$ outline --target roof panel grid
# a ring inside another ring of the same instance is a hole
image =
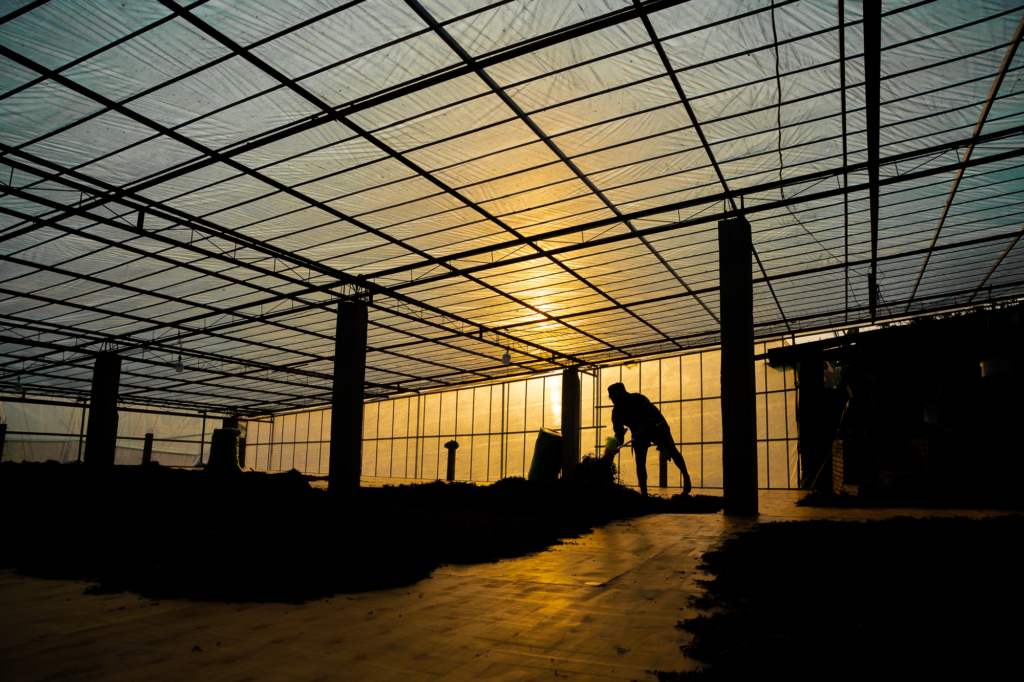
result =
[[[1024,113],[1018,88],[1024,8],[1001,2],[910,2],[884,6],[811,0],[754,1],[670,0],[579,2],[368,0],[240,4],[218,0],[183,5],[161,0],[125,7],[104,0],[48,0],[0,15],[0,182],[0,325],[26,344],[4,345],[6,365],[33,358],[25,383],[47,395],[81,398],[87,390],[92,352],[114,346],[127,358],[124,386],[133,400],[202,409],[270,412],[328,400],[337,297],[358,286],[372,293],[366,395],[400,393],[718,343],[717,221],[745,212],[754,233],[755,331],[760,336],[858,323],[1020,294],[1023,273],[1019,252]],[[879,72],[867,73],[865,34],[880,35]],[[176,351],[191,359],[181,375],[167,361]],[[499,360],[506,348],[515,358],[508,369]],[[877,95],[879,126],[867,108]]]

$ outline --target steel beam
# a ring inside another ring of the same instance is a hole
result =
[[[1008,152],[1003,154],[991,157],[978,161],[973,160],[965,163],[942,167],[905,175],[901,178],[888,178],[880,184],[888,184],[899,181],[913,180],[919,177],[925,177],[937,173],[946,172],[950,167],[971,166],[978,165],[985,162],[1018,156],[1022,152]],[[828,196],[863,189],[859,186],[838,189],[812,195],[806,195],[796,200],[786,200],[797,204],[803,201],[814,200]],[[600,243],[614,241],[618,239],[613,237],[582,245],[572,245],[564,248],[568,250],[591,247]],[[680,225],[672,225],[667,227],[661,226],[645,230],[646,233],[653,233],[667,229],[677,229]],[[771,209],[772,205],[762,206],[755,209],[748,209],[748,213],[752,210]],[[708,221],[720,219],[725,216],[707,216]],[[504,265],[510,264],[507,260]],[[1006,131],[1011,133],[1016,131]]]
[[[770,281],[778,281],[808,277],[818,274],[846,268],[848,264],[840,263],[833,263],[827,265],[809,269],[780,273],[770,276]],[[1019,233],[1003,233],[947,244],[935,248],[939,251],[952,250],[998,241],[1015,238]],[[687,297],[688,293],[677,293],[642,299],[632,304],[638,306],[646,306]],[[903,252],[887,254],[878,258],[879,262],[909,258],[926,253],[927,247]],[[608,312],[615,309],[611,307],[566,314],[565,317],[573,317],[597,314]],[[719,290],[719,286],[712,286],[698,289],[697,293],[706,294],[714,293]],[[850,267],[869,265],[872,259],[866,258],[849,263]],[[765,283],[765,278],[754,278],[752,283],[757,284]],[[512,328],[519,325],[510,325],[505,328]]]
[[[846,24],[845,17],[845,0],[837,0],[838,22],[838,50],[839,58],[841,133],[842,153],[842,165],[844,169],[848,164],[847,100],[846,93],[846,73],[845,64],[846,60],[845,33]],[[847,265],[844,271],[844,307],[849,308],[849,194],[844,194],[843,199],[844,233],[844,261]],[[845,189],[848,185],[848,174],[844,172],[842,176],[842,184]]]
[[[701,144],[710,162],[723,189],[725,200],[729,202],[732,207],[733,213],[737,214],[738,208],[736,198],[730,189],[696,115],[666,54],[663,46],[647,15],[642,15],[641,19],[648,34],[655,46],[663,65],[690,120]],[[788,325],[785,314],[770,282],[768,288],[783,321]],[[760,258],[752,242],[751,251],[763,276],[767,276]],[[701,304],[720,325],[721,321],[698,299]],[[645,238],[637,232],[630,223],[631,230],[643,239]],[[640,0],[633,0],[634,7],[640,6]],[[739,211],[737,215],[742,215],[743,211]]]
[[[685,3],[691,0],[649,0],[640,8],[628,7],[567,27],[559,28],[509,47],[499,49],[479,57],[475,62],[482,68],[489,68],[545,48],[588,35],[639,17]],[[470,65],[462,64],[397,85],[334,108],[331,113],[350,115],[435,87],[474,72]],[[305,119],[252,139],[240,142],[223,153],[234,157],[319,126],[332,119],[322,114],[313,114]],[[184,164],[170,172],[151,179],[132,188],[138,191],[217,163],[217,159],[208,157],[201,160]],[[270,37],[260,43],[269,42],[290,32],[290,30]],[[334,68],[339,64],[331,64],[326,68]],[[491,8],[485,5],[480,11]]]
[[[863,0],[864,22],[863,32],[864,48],[865,90],[865,109],[868,161],[871,253],[871,266],[868,283],[870,316],[873,322],[877,313],[877,267],[879,204],[879,151],[881,27],[881,0]]]
[[[903,182],[926,178],[962,168],[968,168],[1024,156],[1024,150],[1018,149],[964,162],[950,164],[878,180],[878,187],[885,187]],[[745,208],[744,213],[749,215],[839,196],[869,190],[871,183],[861,183],[759,204]],[[638,230],[641,235],[651,235],[719,221],[735,215],[730,211],[722,211],[683,221],[668,223]],[[585,243],[568,245],[549,249],[548,253],[558,254],[592,248],[633,239],[635,235],[631,233],[597,238]],[[671,212],[696,205],[709,204],[715,199],[722,200],[721,195],[697,200],[691,200],[636,212],[633,216],[644,217]],[[534,238],[554,239],[586,229],[594,229],[618,222],[610,218],[589,223],[585,226],[561,229],[539,235]],[[500,264],[486,263],[462,269],[468,272],[478,272],[496,267],[505,267],[533,260],[537,256],[531,254],[504,259]],[[421,285],[448,279],[449,274],[423,278],[414,284]],[[478,254],[478,250],[456,254],[462,259]],[[836,175],[841,171],[827,171],[828,176]],[[505,243],[499,246],[506,249],[513,244]],[[396,290],[412,285],[397,285]]]
[[[510,227],[415,163],[363,129],[359,124],[334,110],[331,106],[295,81],[289,78],[251,51],[243,48],[228,37],[186,9],[169,0],[157,0],[164,6],[251,64],[258,69],[319,109],[326,115],[351,129],[359,136],[421,177],[507,231],[514,232]],[[238,169],[247,174],[260,179],[281,191],[361,228],[366,231],[402,247],[433,264],[449,267],[444,261],[418,249],[382,230],[377,230],[354,217],[345,215],[325,204],[239,164]],[[550,317],[546,312],[482,280],[469,278],[473,283],[505,298],[546,318]],[[570,327],[572,331],[600,344],[613,348],[614,346],[581,329]]]
[[[442,319],[447,319],[475,329],[479,326],[469,320],[416,300],[366,279],[355,278],[345,273],[281,250],[239,237],[237,233],[201,219],[186,217],[183,226],[250,248],[274,258],[316,271],[340,281],[342,286],[357,286]],[[329,284],[313,285],[282,272],[270,271],[255,265],[241,262],[227,254],[204,249],[168,238],[153,232],[143,232],[138,235],[161,240],[176,247],[185,248],[201,255],[278,278],[301,287],[297,294],[273,294],[267,299],[252,301],[237,309],[286,300],[301,300],[298,295],[331,292],[340,285],[335,281]],[[536,343],[515,338],[504,338],[496,340],[483,339],[499,348],[515,345],[518,353],[537,361],[543,361],[547,358],[556,358],[569,364],[576,362],[572,357]],[[77,207],[70,207],[51,201],[54,210],[76,215],[129,232],[134,231],[131,225],[119,223]],[[458,336],[468,336],[461,331],[435,322],[427,316],[418,317],[409,313],[385,307],[377,303],[374,307],[393,315],[420,322]],[[0,149],[28,158],[32,163],[48,167],[52,166],[56,172],[65,172],[54,164],[10,149],[0,143]],[[175,223],[178,219],[175,215],[162,215],[159,210],[150,205],[136,207]],[[50,180],[85,191],[92,191],[92,187],[78,186],[64,178],[50,176]],[[36,223],[14,233],[0,236],[0,241],[37,229]],[[39,175],[38,169],[5,159],[5,162]],[[66,230],[52,216],[42,219],[49,225]],[[37,195],[26,193],[28,200],[46,204]],[[205,319],[209,315],[198,315],[185,321]],[[89,232],[77,230],[76,234],[92,237]],[[209,276],[217,273],[198,270]],[[150,322],[151,326],[162,327],[159,323]],[[328,302],[323,302],[314,307],[324,307]],[[84,176],[83,182],[94,182]],[[118,202],[131,206],[131,201]],[[253,286],[246,282],[240,282],[244,286]],[[0,207],[0,212],[9,211]]]
[[[487,71],[476,65],[476,61],[433,17],[417,0],[405,0],[406,4],[467,64],[473,67],[475,73],[488,87],[545,146],[613,213],[621,218],[621,212],[567,156],[515,101],[494,80]],[[451,195],[474,209],[507,232],[519,237],[521,233],[496,216],[472,202],[463,194],[441,182],[432,175],[421,171],[421,175]],[[616,303],[615,299],[557,259],[549,258],[554,265],[607,300]],[[623,306],[624,311],[636,320],[656,333],[666,338],[658,329],[631,310]],[[648,248],[685,288],[687,286],[646,240],[642,240]],[[599,342],[621,352],[618,348],[598,338]],[[539,253],[544,253],[540,247],[531,243],[531,247]],[[634,229],[632,225],[625,221],[630,230]]]
[[[969,161],[975,147],[975,140],[981,137],[982,130],[1017,50],[1024,32],[1024,17],[1022,17],[1011,42],[1005,54],[999,70],[993,82],[973,133],[971,143],[967,145],[963,157],[964,161]],[[939,219],[930,246],[935,247],[946,218],[954,200],[965,169],[961,168],[956,174],[945,205]],[[930,252],[925,256],[910,296],[903,313],[909,312],[922,278],[931,256]]]
[[[1006,248],[999,256],[996,261],[986,273],[976,288],[969,297],[967,303],[971,303],[973,300],[982,289],[989,278],[1000,265],[1019,240],[1024,231],[1024,226],[1020,231],[1014,236]]]

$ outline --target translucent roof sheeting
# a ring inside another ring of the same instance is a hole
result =
[[[337,297],[370,295],[367,395],[400,393],[715,344],[719,336],[716,222],[743,209],[754,228],[755,334],[768,337],[1024,294],[1024,259],[1019,248],[1024,146],[1021,32],[1024,2],[977,1],[655,0],[351,0],[198,1],[16,0],[0,4],[0,387],[10,392],[16,379],[33,395],[83,396],[89,391],[94,352],[115,347],[124,359],[121,386],[124,401],[246,413],[296,408],[329,400]]]

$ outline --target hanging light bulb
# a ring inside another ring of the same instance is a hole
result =
[[[509,365],[511,362],[511,357],[509,352],[507,348],[505,352],[500,358],[503,365]]]
[[[181,355],[179,353],[179,357],[177,361],[174,366],[177,373],[180,373],[184,371],[184,366]]]
[[[17,377],[16,380],[15,388],[16,392],[18,392],[23,393],[25,390],[23,385],[20,381],[20,377]]]

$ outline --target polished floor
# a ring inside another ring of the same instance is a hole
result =
[[[694,581],[705,576],[696,571],[701,556],[729,534],[757,522],[819,518],[862,520],[904,515],[918,516],[987,515],[981,512],[907,510],[828,510],[797,507],[798,491],[761,491],[759,518],[721,515],[654,515],[612,524],[543,552],[492,564],[442,567],[420,583],[404,588],[335,597],[301,605],[212,603],[180,600],[151,601],[134,594],[83,596],[84,583],[25,578],[9,570],[0,571],[0,677],[7,682],[45,680],[172,680],[205,681],[296,680],[656,680],[652,670],[691,670],[699,664],[685,657],[677,648],[690,636],[674,627],[677,621],[695,615],[687,599],[699,591]],[[259,571],[259,566],[237,566],[237,571]]]

